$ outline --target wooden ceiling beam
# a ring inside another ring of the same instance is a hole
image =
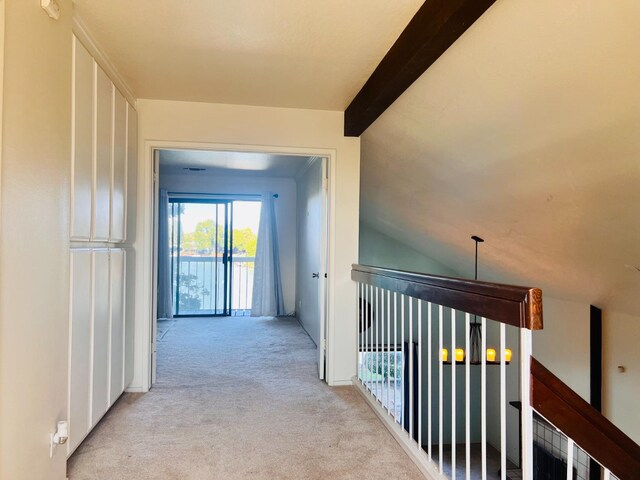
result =
[[[427,0],[420,8],[362,88],[345,111],[344,135],[354,137],[359,136],[417,79],[492,5],[496,0]]]

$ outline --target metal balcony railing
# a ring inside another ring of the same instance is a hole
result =
[[[191,256],[181,255],[178,261],[174,259],[174,271],[172,275],[174,306],[174,315],[178,316],[205,315],[222,315],[243,316],[250,315],[252,297],[255,257],[233,257],[226,267],[222,257],[206,256]]]

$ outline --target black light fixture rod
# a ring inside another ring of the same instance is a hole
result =
[[[482,243],[485,240],[475,235],[471,237],[473,241],[474,239],[475,245],[475,272],[474,279],[477,280],[478,278],[478,243]]]

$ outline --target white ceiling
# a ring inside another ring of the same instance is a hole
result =
[[[228,176],[258,176],[281,177],[294,177],[311,162],[311,157],[290,155],[280,155],[252,152],[239,152],[196,150],[163,150],[159,151],[160,159],[160,173],[166,175],[205,175]],[[205,168],[205,171],[189,171],[188,168]]]
[[[486,239],[480,250],[481,278],[542,287],[547,295],[589,302],[618,311],[640,314],[640,272],[628,266],[640,266],[640,3],[636,0],[547,0],[525,1],[500,0],[364,133],[362,140],[362,214],[365,222],[470,277],[473,273],[473,243],[469,237],[474,233]]]
[[[76,12],[138,97],[144,98],[317,109],[343,110],[359,90],[418,9],[424,0],[190,0],[186,3],[169,0],[75,0]]]

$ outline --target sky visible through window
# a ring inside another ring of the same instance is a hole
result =
[[[257,235],[258,231],[261,205],[258,201],[234,201],[234,212],[233,225],[234,229],[240,229],[249,228]],[[184,232],[194,232],[198,223],[204,220],[211,219],[215,221],[215,217],[211,218],[215,214],[215,210],[211,204],[206,204],[190,203],[185,205],[185,209],[181,221]],[[223,219],[220,219],[221,224]]]

